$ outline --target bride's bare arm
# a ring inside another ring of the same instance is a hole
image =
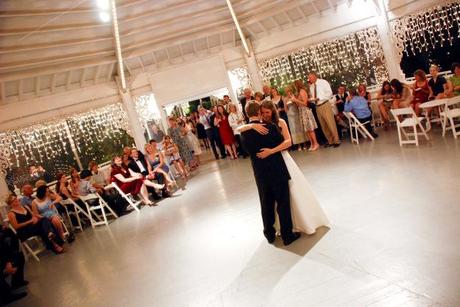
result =
[[[287,149],[292,145],[292,141],[289,132],[287,125],[287,124],[283,119],[279,119],[279,126],[281,130],[284,140],[282,143],[275,147],[270,149],[271,148],[264,148],[256,155],[260,158],[263,159],[275,153],[280,152]]]

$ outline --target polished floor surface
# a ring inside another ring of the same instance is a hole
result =
[[[249,160],[207,162],[182,191],[178,191],[173,198],[162,201],[158,207],[144,207],[140,214],[132,213],[115,221],[108,227],[84,230],[64,255],[44,254],[40,263],[30,260],[27,264],[26,276],[30,282],[29,296],[12,306],[191,306],[195,307],[322,306],[460,306],[460,140],[455,141],[451,134],[442,139],[439,130],[431,131],[432,142],[422,141],[420,147],[409,146],[399,148],[395,130],[384,133],[373,143],[364,141],[361,145],[351,145],[347,140],[339,149],[322,149],[315,153],[295,152],[293,156],[309,181],[332,223],[331,229],[321,229],[317,234],[303,237],[290,247],[268,245],[262,235],[257,192]]]

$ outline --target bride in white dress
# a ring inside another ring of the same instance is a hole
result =
[[[271,122],[278,125],[284,138],[284,142],[272,149],[264,149],[256,155],[260,158],[265,158],[272,154],[281,151],[284,160],[291,178],[289,183],[291,202],[291,212],[294,229],[294,231],[299,231],[308,234],[316,233],[316,229],[322,226],[329,226],[329,221],[314,194],[309,183],[295,162],[286,150],[291,146],[291,140],[286,122],[282,119],[279,119],[275,106],[269,101],[262,103],[261,108],[262,117],[265,122]],[[263,124],[249,124],[241,127],[240,130],[243,131],[249,129],[253,129],[262,134],[269,133]],[[278,218],[275,228],[279,230]]]

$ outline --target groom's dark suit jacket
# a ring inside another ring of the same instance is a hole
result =
[[[266,124],[265,126],[269,131],[267,135],[262,135],[253,129],[242,132],[242,142],[243,146],[250,156],[257,184],[261,184],[265,185],[288,181],[290,176],[282,156],[280,152],[271,155],[264,159],[260,159],[255,155],[263,148],[273,148],[282,143],[284,139],[277,127],[273,124]]]

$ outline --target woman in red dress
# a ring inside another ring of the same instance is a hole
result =
[[[140,195],[144,203],[148,205],[154,204],[149,200],[148,192],[144,183],[144,179],[140,173],[138,176],[131,176],[131,175],[127,166],[123,164],[122,158],[120,156],[116,156],[112,159],[111,172],[111,182],[116,183],[119,188],[126,194],[130,194],[134,196]]]
[[[217,105],[217,112],[214,121],[215,126],[218,127],[219,133],[221,140],[232,159],[237,159],[237,155],[236,151],[235,140],[232,129],[228,121],[228,113],[222,105]]]
[[[431,92],[425,72],[422,70],[416,70],[414,73],[415,81],[412,87],[413,92],[413,99],[411,105],[415,112],[418,117],[420,114],[420,104],[427,102]]]

